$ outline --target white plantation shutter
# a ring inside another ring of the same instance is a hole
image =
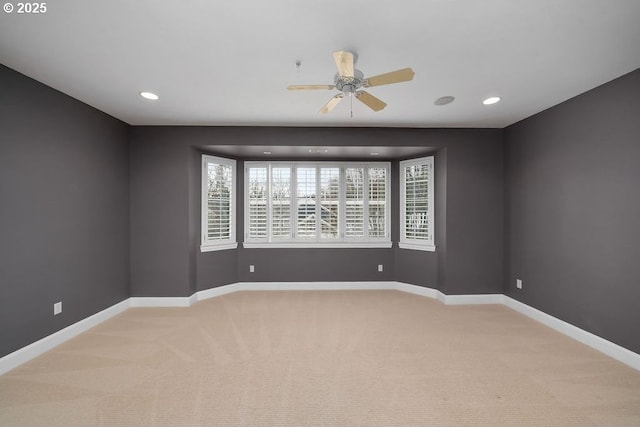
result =
[[[433,156],[400,163],[401,179],[401,247],[405,246],[410,249],[416,249],[435,250],[434,232],[433,181]]]
[[[201,250],[225,249],[235,246],[235,161],[211,156],[203,155],[202,193],[202,231]]]
[[[322,167],[320,170],[320,213],[321,239],[337,239],[339,236],[339,221],[340,175],[340,169],[337,167]]]
[[[268,214],[268,202],[269,198],[268,181],[268,170],[266,165],[253,167],[248,169],[248,210],[247,214],[248,218],[246,230],[250,239],[267,239]]]
[[[300,162],[296,163],[278,162],[246,162],[245,233],[245,247],[290,246],[295,247],[314,245],[321,247],[328,244],[335,245],[367,247],[372,245],[390,247],[389,232],[389,205],[388,194],[389,164],[381,162],[372,164]]]
[[[409,239],[419,239],[423,240],[429,238],[428,225],[428,191],[429,187],[428,170],[428,165],[413,165],[405,168],[405,185],[406,190],[405,205],[405,236]]]
[[[316,203],[316,167],[296,167],[297,207],[296,215],[297,221],[297,225],[296,238],[301,239],[310,238],[314,239],[316,235],[317,208]]]
[[[365,237],[364,218],[364,205],[365,201],[364,190],[364,174],[365,170],[363,167],[351,168],[347,167],[345,171],[345,237],[357,239]]]
[[[232,190],[232,185],[231,181],[232,171],[231,166],[211,163],[208,163],[207,213],[207,227],[206,234],[207,240],[224,240],[230,238],[230,214]]]
[[[387,220],[387,205],[386,201],[387,197],[387,169],[383,167],[370,167],[368,171],[368,223],[369,237],[376,238],[381,238],[386,236]]]
[[[273,167],[271,170],[271,235],[273,239],[291,239],[291,178],[292,172],[289,166],[283,167]]]

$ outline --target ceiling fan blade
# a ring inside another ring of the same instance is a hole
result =
[[[383,85],[396,83],[400,82],[409,81],[413,79],[415,73],[410,67],[402,69],[383,74],[378,75],[370,77],[364,80],[363,85],[365,87],[370,87]]]
[[[365,91],[357,91],[355,94],[356,98],[374,111],[379,111],[385,108],[388,105],[382,101],[374,96]]]
[[[290,85],[286,88],[289,90],[328,90],[335,89],[335,85]]]
[[[339,93],[328,101],[321,109],[318,113],[325,114],[329,112],[343,99],[344,95],[344,93]]]
[[[336,63],[340,76],[348,78],[354,78],[354,60],[352,52],[342,51],[338,51],[333,53],[334,59]]]

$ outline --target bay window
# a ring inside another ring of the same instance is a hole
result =
[[[389,163],[307,162],[245,162],[245,247],[390,247],[390,206]]]
[[[237,247],[235,232],[235,199],[236,195],[235,182],[235,161],[207,155],[202,155],[202,194],[201,201],[202,205],[201,216],[201,252],[235,248]]]
[[[401,231],[399,248],[431,251],[435,251],[434,226],[434,180],[433,176],[434,160],[432,156],[400,162],[400,184],[401,192],[400,203]]]

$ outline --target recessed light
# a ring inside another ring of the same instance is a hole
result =
[[[500,101],[502,99],[499,97],[490,97],[486,99],[483,102],[484,105],[489,105],[494,104]]]
[[[159,99],[158,95],[155,94],[151,92],[142,91],[141,93],[140,91],[140,96],[141,96],[146,99],[153,100],[157,100]]]
[[[371,152],[370,155],[373,156],[377,156],[381,153],[377,152]]]
[[[264,151],[263,154],[267,155],[271,155],[273,153],[270,151]]]
[[[440,106],[446,105],[452,103],[455,99],[455,97],[451,96],[445,96],[438,98],[434,103],[435,105]]]
[[[311,153],[328,153],[329,150],[326,148],[312,148],[308,150],[310,154]]]

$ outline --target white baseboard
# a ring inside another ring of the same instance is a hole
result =
[[[444,298],[443,302],[447,305],[473,305],[496,304],[503,304],[503,294],[489,294],[467,295],[449,295],[441,294]]]
[[[400,291],[423,296],[428,297],[434,299],[440,299],[438,294],[442,294],[438,290],[431,288],[414,285],[409,284],[400,282],[395,282],[395,285],[393,289]]]
[[[200,301],[239,291],[317,290],[395,290],[436,299],[446,305],[479,304],[502,304],[524,315],[540,322],[633,368],[640,371],[640,355],[518,301],[502,294],[456,295],[447,295],[435,289],[392,281],[381,281],[379,282],[240,282],[200,291],[188,297],[132,297],[12,353],[0,358],[0,375],[32,359],[129,308],[138,307],[188,307]]]
[[[7,355],[0,359],[0,375],[5,373],[34,358],[39,356],[68,340],[129,309],[129,298],[95,314],[77,322],[71,325]]]
[[[196,300],[200,301],[238,291],[281,291],[294,290],[298,291],[307,290],[385,290],[396,289],[396,282],[384,282],[379,282],[239,282],[232,284],[220,286],[206,290],[200,291],[196,293]]]
[[[195,293],[195,300],[200,301],[224,295],[242,290],[239,283],[232,283],[234,284],[224,285],[220,286],[201,291]]]
[[[395,282],[384,282],[379,282],[242,282],[238,283],[240,290],[249,291],[261,291],[300,290],[382,290],[395,289]]]
[[[436,299],[447,305],[468,305],[491,304],[503,304],[503,294],[487,294],[465,295],[447,295],[436,289],[430,288],[398,282],[395,282],[396,284],[394,289],[401,291]]]
[[[559,319],[525,304],[503,294],[503,304],[510,308],[551,328],[588,346],[598,351],[635,369],[640,371],[640,355],[625,348]]]
[[[188,297],[133,297],[129,298],[130,303],[130,307],[134,308],[145,307],[147,308],[152,307],[189,307],[192,303],[192,296]]]

